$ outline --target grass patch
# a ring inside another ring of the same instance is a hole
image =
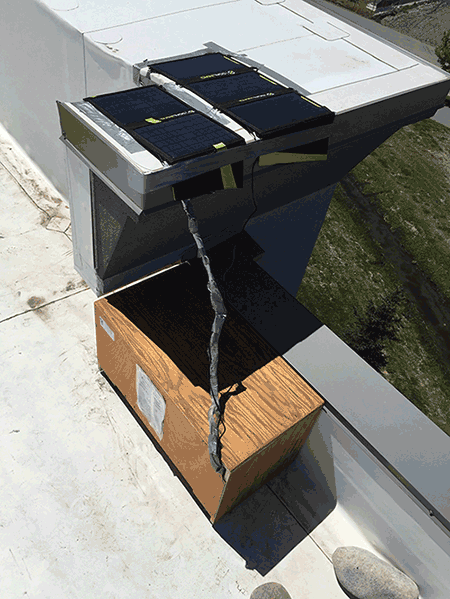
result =
[[[450,401],[448,375],[448,368],[441,364],[437,356],[433,329],[429,324],[423,321],[414,306],[410,306],[410,310],[408,316],[403,315],[403,325],[398,332],[398,341],[392,344],[387,348],[388,362],[388,371],[382,373],[386,379],[422,411],[425,415],[450,436]]]
[[[450,222],[449,218],[450,202],[450,129],[435,121],[428,119],[401,129],[352,170],[358,181],[365,182],[364,193],[376,193],[379,211],[392,230],[399,235],[403,246],[413,255],[419,266],[442,291],[450,299]]]
[[[399,130],[351,171],[350,175],[357,181],[365,196],[372,193],[371,208],[384,222],[388,233],[400,249],[411,257],[413,273],[430,283],[442,304],[450,306],[450,228],[448,215],[450,208],[450,128],[428,119]],[[296,298],[343,340],[348,342],[349,333],[358,323],[354,308],[360,315],[366,313],[370,300],[378,307],[384,298],[403,285],[394,253],[388,254],[374,238],[370,223],[363,219],[354,199],[349,196],[339,182]],[[437,425],[450,436],[450,362],[443,357],[448,348],[448,337],[426,317],[418,302],[409,293],[399,312],[400,320],[396,340],[386,340],[383,350],[388,364],[379,372]]]
[[[383,266],[383,256],[378,247],[371,239],[367,225],[359,217],[357,209],[349,206],[344,189],[338,184],[297,295],[299,300],[337,334],[341,335],[346,327],[355,319],[353,307],[363,312],[369,299],[381,297],[384,293],[395,290],[395,280],[391,278],[388,265]],[[309,306],[316,306],[313,311]]]

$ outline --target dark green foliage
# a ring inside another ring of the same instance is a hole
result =
[[[404,299],[402,289],[398,288],[393,292],[384,296],[377,307],[371,299],[369,302],[365,313],[361,314],[354,308],[356,320],[351,328],[344,332],[343,339],[356,353],[378,371],[387,365],[387,360],[384,351],[385,342],[389,340],[393,341],[397,340],[397,332],[401,322],[401,318],[397,313],[398,307]]]
[[[441,44],[435,48],[435,53],[438,58],[438,62],[440,63],[442,69],[450,73],[450,29],[444,33],[441,42]]]

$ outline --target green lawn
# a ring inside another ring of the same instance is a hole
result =
[[[450,436],[450,339],[445,325],[450,323],[450,128],[428,119],[401,129],[367,157],[338,185],[297,296],[298,300],[347,343],[351,344],[351,335],[361,328],[360,320],[370,320],[370,313],[400,287],[403,296],[395,309],[399,320],[395,328],[397,338],[380,340],[387,365],[378,368],[382,375]],[[356,200],[351,188],[352,182],[363,194]],[[368,312],[370,300],[374,304]]]

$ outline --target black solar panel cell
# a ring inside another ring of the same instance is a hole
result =
[[[194,114],[172,119],[158,124],[135,129],[134,133],[150,144],[164,158],[170,163],[208,153],[213,152],[215,144],[223,143],[228,147],[244,143],[243,139],[220,125],[199,114]]]
[[[119,123],[125,126],[135,122],[142,121],[148,118],[153,118],[158,119],[188,110],[187,106],[167,93],[156,87],[150,86],[107,95],[103,96],[99,96],[90,100],[93,105],[101,109],[110,115]]]
[[[303,99],[298,93],[290,93],[237,106],[233,106],[226,111],[233,118],[240,122],[245,126],[255,131],[260,136],[270,135],[272,132],[296,128],[300,128],[302,124],[317,120],[323,117],[332,118],[332,113],[324,107],[317,106],[308,101]]]
[[[171,78],[180,81],[192,79],[198,77],[206,77],[213,74],[233,74],[233,72],[238,72],[243,69],[247,70],[251,70],[249,67],[239,64],[228,58],[220,54],[210,53],[201,56],[151,65],[151,69],[164,74]]]
[[[278,93],[286,88],[274,83],[255,72],[240,74],[227,78],[214,79],[193,83],[188,87],[193,91],[214,104],[223,104],[255,96],[269,94]]]

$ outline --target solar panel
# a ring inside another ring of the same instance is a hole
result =
[[[194,57],[151,65],[151,69],[183,82],[183,86],[202,97],[247,129],[254,132],[261,138],[266,138],[333,122],[334,114],[326,108],[275,82],[269,78],[227,56],[217,53],[212,53]],[[202,114],[183,101],[179,100],[158,86],[152,85],[124,91],[107,94],[86,99],[117,124],[129,132],[135,139],[159,158],[171,164],[175,162],[214,152],[218,143],[230,147],[246,143],[243,138],[211,118]]]
[[[153,152],[161,156],[170,163],[214,152],[214,145],[223,143],[228,147],[244,144],[243,139],[219,124],[198,113],[195,113],[156,124],[134,129],[135,138],[144,145],[148,145]]]
[[[243,139],[222,125],[199,113],[188,105],[155,86],[147,86],[86,99],[117,124],[129,132],[135,139],[159,158],[171,163],[214,152],[216,144],[224,144],[227,148],[245,144]]]
[[[187,87],[211,103],[218,105],[223,105],[234,102],[235,103],[257,96],[278,94],[287,91],[287,88],[281,86],[255,72],[249,72],[230,77],[214,79],[193,83]]]
[[[128,126],[133,123],[143,121],[148,118],[160,119],[164,117],[191,109],[192,108],[178,100],[155,86],[150,86],[103,95],[88,99],[92,104],[110,117],[118,124]]]
[[[274,136],[277,132],[286,133],[333,122],[334,114],[326,108],[306,99],[293,89],[282,86],[259,73],[257,69],[234,63],[234,58],[215,53],[195,57],[151,65],[151,69],[160,72],[177,81],[248,129],[263,138]]]
[[[151,70],[163,74],[172,79],[185,83],[190,80],[198,79],[205,79],[211,76],[217,77],[224,76],[246,71],[252,71],[253,69],[219,53],[209,53],[197,57],[189,58],[150,65]]]
[[[325,107],[316,104],[304,98],[296,92],[286,94],[230,107],[223,111],[245,127],[256,132],[259,137],[266,138],[278,133],[304,129],[315,126],[331,123],[335,115]]]

